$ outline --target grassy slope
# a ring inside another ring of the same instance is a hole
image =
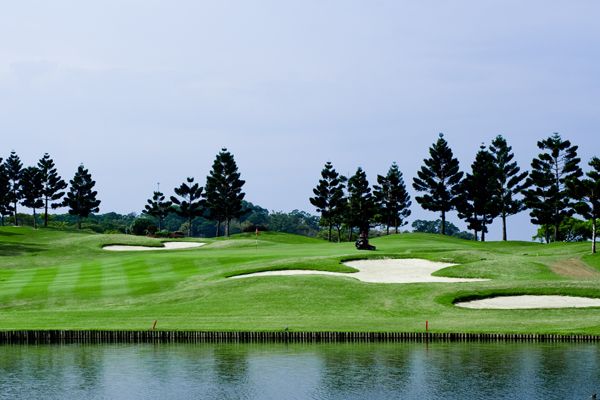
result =
[[[383,330],[420,331],[428,319],[433,331],[492,332],[600,333],[600,309],[526,310],[517,311],[460,309],[452,305],[453,299],[494,293],[547,293],[582,294],[600,297],[600,273],[597,278],[569,278],[556,275],[548,265],[561,260],[580,258],[600,272],[600,257],[587,255],[588,244],[565,244],[545,245],[521,242],[497,243],[478,243],[424,234],[406,234],[373,239],[377,252],[357,252],[350,243],[335,244],[286,234],[262,234],[257,248],[253,235],[239,235],[232,239],[208,240],[208,245],[197,249],[161,252],[108,252],[101,249],[106,243],[160,245],[157,240],[121,235],[101,235],[8,227],[0,229],[0,329],[148,329],[156,318],[160,329],[239,330],[278,330],[287,327],[293,330]],[[351,279],[319,276],[269,277],[227,280],[226,276],[266,269],[311,268],[348,272],[353,270],[341,264],[339,260],[383,256],[424,258],[461,264],[441,271],[439,275],[493,278],[488,282],[448,284],[370,284]]]

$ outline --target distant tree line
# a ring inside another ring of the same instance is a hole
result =
[[[178,187],[174,189],[175,196],[171,196],[168,200],[163,192],[155,191],[148,201],[142,213],[155,218],[158,222],[159,232],[163,227],[163,220],[171,214],[175,214],[185,219],[187,223],[186,227],[187,235],[191,237],[195,218],[200,217],[213,222],[215,226],[215,236],[225,235],[229,236],[231,232],[231,222],[242,217],[246,211],[243,206],[245,194],[242,189],[245,182],[241,177],[233,155],[224,147],[217,155],[208,176],[204,188],[198,185],[193,177],[189,177]]]
[[[376,223],[384,225],[388,234],[391,227],[397,234],[399,228],[407,223],[406,219],[411,213],[410,209],[411,201],[405,185],[402,174],[394,162],[385,176],[377,175],[377,184],[371,189],[364,170],[360,167],[356,170],[355,174],[348,178],[339,174],[333,167],[332,162],[327,162],[321,173],[321,178],[313,191],[314,196],[310,198],[310,203],[316,207],[321,216],[320,221],[321,225],[327,228],[327,237],[328,241],[333,241],[332,230],[336,229],[338,242],[342,240],[342,229],[346,232],[350,241],[355,233],[367,237],[372,224]]]
[[[489,226],[499,217],[502,222],[502,239],[507,240],[507,217],[528,209],[532,223],[538,225],[546,242],[565,240],[589,240],[585,226],[589,226],[592,249],[596,253],[597,220],[600,216],[600,159],[593,157],[589,164],[589,169],[584,176],[577,153],[578,148],[555,133],[549,137],[536,143],[541,153],[532,160],[530,172],[522,171],[515,161],[512,149],[503,136],[498,136],[487,146],[482,144],[468,172],[461,171],[460,166],[443,134],[439,134],[437,141],[429,148],[429,154],[413,181],[413,188],[420,194],[414,198],[423,209],[440,213],[440,221],[415,221],[413,228],[417,231],[438,231],[441,235],[450,234],[485,241]],[[411,202],[401,174],[395,162],[385,176],[377,175],[377,184],[370,188],[365,172],[360,168],[349,178],[336,173],[331,162],[327,162],[309,200],[321,215],[320,224],[327,229],[327,237],[331,242],[333,228],[337,229],[337,241],[341,240],[341,232],[345,230],[350,238],[356,229],[360,235],[368,235],[371,227],[379,225],[384,227],[387,234],[392,227],[396,233],[410,215]],[[447,231],[449,225],[445,217],[449,211],[456,211],[460,219],[464,220],[472,234]],[[574,224],[574,215],[579,215],[590,223]]]
[[[12,218],[12,222],[16,227],[20,223],[19,219],[18,206],[21,205],[32,210],[33,216],[32,220],[34,228],[37,227],[37,220],[38,210],[43,210],[44,226],[48,226],[49,210],[67,206],[69,214],[76,218],[78,227],[81,228],[82,220],[91,214],[99,211],[100,200],[97,199],[97,192],[93,190],[95,185],[88,170],[82,165],[80,165],[69,185],[59,176],[53,160],[46,152],[36,165],[25,167],[16,153],[12,151],[6,160],[0,159],[0,222],[3,226],[7,218]]]

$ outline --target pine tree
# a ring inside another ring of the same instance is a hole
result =
[[[245,194],[242,190],[245,181],[240,179],[240,174],[236,163],[232,154],[225,147],[217,154],[205,186],[205,196],[209,219],[217,222],[217,236],[219,236],[220,226],[223,221],[225,224],[225,235],[229,237],[231,219],[242,217],[244,210],[242,204]]]
[[[406,224],[406,219],[411,215],[410,207],[412,203],[404,182],[402,174],[395,161],[388,171],[387,176],[378,175],[377,178],[378,185],[374,185],[374,190],[373,192],[378,212],[376,217],[379,222],[386,225],[386,232],[389,236],[390,226],[393,226],[397,235],[398,228]]]
[[[459,217],[466,220],[470,229],[475,230],[475,238],[477,238],[477,232],[481,231],[481,240],[485,242],[485,236],[488,231],[487,228],[500,213],[499,195],[500,193],[498,176],[499,172],[496,166],[494,156],[482,145],[476,156],[476,158],[471,167],[473,171],[465,177],[459,186],[460,192],[457,203],[457,209],[459,213]]]
[[[524,180],[528,175],[526,171],[520,173],[520,169],[516,162],[513,162],[514,155],[512,152],[512,147],[508,145],[505,139],[499,135],[491,142],[490,151],[494,157],[495,164],[498,171],[498,180],[500,215],[502,219],[502,240],[507,241],[507,226],[506,221],[508,216],[514,215],[524,210],[525,206],[524,201],[516,197],[519,194],[527,187]]]
[[[54,209],[60,207],[62,203],[61,199],[62,199],[65,193],[64,191],[67,187],[66,182],[59,176],[53,160],[50,157],[48,153],[45,153],[42,159],[38,160],[38,167],[40,170],[42,175],[43,189],[44,213],[44,226],[48,227],[48,210],[49,206]]]
[[[574,205],[576,212],[586,219],[592,221],[592,254],[596,254],[597,221],[600,217],[600,158],[594,157],[589,163],[591,170],[586,173],[587,178],[581,179],[572,179],[567,182],[568,187],[573,196],[577,201]]]
[[[445,234],[445,229],[446,213],[454,209],[457,198],[457,188],[463,176],[459,169],[459,163],[453,154],[441,132],[437,142],[431,146],[429,152],[430,158],[424,160],[424,165],[417,174],[419,176],[413,180],[413,188],[420,192],[426,192],[427,194],[415,197],[417,201],[424,209],[441,213],[442,227],[442,234]]]
[[[37,227],[37,218],[36,209],[42,208],[44,206],[43,195],[43,188],[42,172],[36,167],[28,167],[21,170],[20,187],[20,198],[22,199],[21,204],[26,207],[31,208],[33,212],[33,224],[35,230]]]
[[[162,224],[164,220],[172,210],[172,202],[168,200],[165,200],[165,196],[162,192],[158,191],[154,191],[151,199],[148,199],[144,209],[142,213],[155,217],[158,221],[158,231],[162,230]]]
[[[12,214],[13,209],[11,205],[11,186],[9,178],[4,164],[2,158],[0,158],[0,222],[3,227],[4,225],[4,217]]]
[[[368,238],[370,223],[374,216],[375,212],[375,204],[365,172],[359,167],[354,175],[348,179],[347,219],[350,235],[352,234],[352,228],[356,226],[359,230],[359,236]]]
[[[182,198],[181,200],[174,196],[169,197],[174,205],[175,212],[180,216],[187,219],[188,223],[188,237],[192,237],[192,223],[195,218],[202,215],[204,211],[205,200],[203,200],[203,189],[198,183],[194,183],[194,178],[188,177],[186,182],[182,183],[179,187],[174,189],[176,195]]]
[[[17,205],[20,200],[20,188],[21,182],[20,182],[23,165],[20,159],[16,153],[12,151],[9,157],[5,162],[5,167],[7,175],[10,181],[11,187],[10,199],[12,203],[12,211],[14,215],[14,222],[15,226],[18,226],[17,211]]]
[[[555,133],[547,139],[538,142],[538,148],[544,151],[533,160],[531,165],[532,169],[526,183],[530,188],[524,191],[525,197],[525,203],[529,209],[532,223],[542,225],[545,230],[546,241],[550,242],[549,226],[554,226],[554,241],[559,241],[559,228],[562,221],[574,214],[574,201],[571,194],[566,185],[568,181],[581,177],[583,173],[579,165],[580,160],[577,156],[578,146],[572,146],[570,141],[562,139],[558,133]]]
[[[309,199],[311,204],[316,207],[321,216],[320,223],[328,227],[328,241],[331,241],[332,231],[332,227],[337,224],[338,230],[338,243],[340,239],[339,221],[343,214],[344,200],[344,177],[340,176],[331,163],[327,162],[321,172],[322,179],[319,180],[317,187],[313,189],[314,196]]]
[[[482,222],[476,210],[472,199],[475,197],[478,189],[475,185],[475,181],[467,176],[459,183],[458,190],[459,194],[456,201],[456,208],[459,218],[465,221],[467,225],[467,229],[472,230],[475,242],[480,239],[478,234],[482,229]]]
[[[70,188],[65,197],[61,206],[68,207],[69,214],[77,216],[78,220],[78,228],[81,229],[82,218],[87,218],[90,214],[98,212],[101,201],[97,199],[97,192],[93,190],[96,182],[92,180],[91,174],[88,171],[83,165],[80,165],[72,180],[70,180]]]

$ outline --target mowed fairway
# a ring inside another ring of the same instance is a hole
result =
[[[481,243],[424,234],[402,234],[374,239],[376,252],[359,252],[349,243],[328,243],[320,240],[285,234],[261,233],[257,246],[253,235],[240,235],[227,239],[199,239],[205,246],[192,249],[142,252],[112,252],[101,249],[104,244],[160,245],[159,240],[123,235],[103,235],[42,229],[3,227],[0,231],[0,329],[149,329],[157,319],[157,330],[284,330],[422,331],[427,319],[433,332],[465,332],[577,333],[600,334],[600,308],[576,309],[494,310],[463,309],[452,305],[455,300],[497,294],[555,294],[600,297],[600,257],[588,255],[590,244]],[[459,264],[436,272],[438,276],[492,279],[484,282],[390,284],[362,282],[352,278],[329,276],[279,276],[226,279],[235,274],[277,269],[316,269],[339,272],[353,272],[340,261],[367,257],[417,258]]]

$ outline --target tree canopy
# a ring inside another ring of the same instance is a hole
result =
[[[488,227],[500,213],[499,194],[500,196],[498,173],[493,156],[483,145],[478,152],[474,161],[471,166],[472,171],[466,175],[460,185],[460,194],[457,201],[457,209],[459,213],[459,217],[465,219],[469,228],[475,232],[475,238],[477,238],[477,233],[481,231],[481,240],[485,242],[485,236],[488,231]]]
[[[43,188],[42,192],[44,205],[44,226],[48,227],[48,211],[49,207],[54,209],[59,207],[63,204],[61,200],[65,194],[64,190],[67,186],[66,182],[59,176],[53,160],[48,153],[45,153],[43,157],[38,162],[38,167],[40,171]]]
[[[18,226],[17,211],[18,213],[17,205],[21,198],[21,193],[20,189],[21,185],[21,174],[23,165],[19,157],[15,151],[11,151],[9,158],[5,162],[5,170],[11,185],[10,190],[10,200],[12,203],[12,211],[14,215],[14,222],[15,226]]]
[[[97,192],[93,190],[96,183],[92,178],[88,170],[82,165],[80,165],[72,180],[70,180],[70,187],[63,201],[62,206],[69,207],[68,213],[76,216],[78,228],[81,229],[82,218],[87,218],[90,214],[98,212],[101,201],[97,199]]]
[[[424,160],[424,164],[417,173],[417,177],[413,178],[413,188],[419,192],[425,192],[424,195],[415,198],[424,209],[441,213],[441,234],[445,234],[445,227],[446,213],[454,209],[456,204],[457,196],[457,189],[463,175],[459,168],[459,161],[455,158],[442,133],[440,133],[437,142],[432,145],[429,150],[430,157]]]
[[[573,215],[575,202],[570,191],[567,187],[567,182],[573,179],[577,179],[583,174],[579,164],[580,160],[577,155],[578,146],[571,145],[570,140],[563,140],[558,133],[555,133],[547,139],[538,142],[538,148],[543,151],[531,163],[531,171],[526,183],[529,188],[524,191],[526,206],[530,209],[531,223],[543,226],[546,232],[546,241],[550,243],[550,227],[553,227],[554,240],[558,242],[560,224],[564,219]]]
[[[172,202],[168,200],[165,200],[165,196],[162,192],[158,191],[154,191],[152,198],[148,199],[144,209],[142,212],[153,217],[157,219],[158,223],[158,229],[162,230],[164,218],[172,211]]]
[[[385,176],[377,175],[377,185],[373,186],[373,192],[377,208],[377,213],[376,218],[378,222],[386,225],[386,232],[389,234],[390,227],[394,227],[395,233],[398,233],[398,228],[406,224],[406,220],[411,214],[410,207],[412,203],[404,182],[402,173],[399,169],[397,164],[394,162]]]
[[[338,227],[338,241],[340,241],[340,232],[339,225],[343,217],[345,203],[344,192],[345,185],[344,184],[345,178],[338,173],[333,167],[332,162],[327,162],[321,172],[321,178],[316,186],[313,190],[314,197],[309,198],[310,202],[317,210],[321,215],[320,223],[328,228],[328,241],[331,241],[332,228],[336,223]]]
[[[205,201],[203,198],[203,188],[198,183],[194,183],[194,177],[188,177],[187,180],[178,187],[173,190],[178,197],[172,196],[170,198],[175,212],[181,217],[186,218],[188,225],[187,235],[192,237],[193,227],[193,219],[204,214],[204,207]]]
[[[219,235],[220,226],[222,222],[225,222],[225,235],[229,237],[230,231],[230,224],[232,219],[240,217],[243,213],[242,201],[246,195],[243,191],[244,180],[240,179],[240,174],[233,155],[224,147],[217,155],[215,159],[211,170],[207,178],[205,189],[206,206],[208,211],[208,217],[217,222],[217,235]]]
[[[579,179],[572,179],[567,182],[568,187],[576,201],[574,205],[575,211],[586,219],[591,221],[592,227],[592,253],[596,253],[597,220],[600,218],[600,158],[594,156],[588,165],[592,168],[586,174],[587,178]]]

